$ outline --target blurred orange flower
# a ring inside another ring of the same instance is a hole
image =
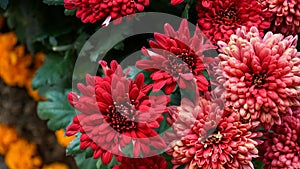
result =
[[[60,163],[56,163],[58,162],[47,165],[43,166],[43,168],[41,169],[69,169],[69,168],[66,164]]]
[[[39,157],[37,153],[37,149],[36,144],[32,143],[29,142],[23,139],[20,139],[10,147],[5,157],[5,162],[9,169],[38,169],[40,168],[42,164],[42,160],[41,157]]]
[[[0,66],[0,75],[6,84],[10,86],[15,86],[24,87],[28,78],[30,71],[29,67],[30,67],[32,62],[32,58],[30,55],[26,55],[25,52],[25,47],[20,45],[18,46],[14,46],[17,44],[17,40],[16,36],[13,32],[9,32],[9,33],[0,34],[0,61],[1,59]]]
[[[57,130],[55,133],[56,137],[58,142],[61,146],[66,147],[69,145],[72,140],[76,138],[75,136],[65,136],[65,132],[64,129],[59,129],[61,130]]]
[[[5,155],[7,152],[10,146],[11,145],[18,140],[18,136],[17,131],[13,128],[5,125],[1,125],[0,123],[0,154]]]
[[[43,99],[38,95],[38,91],[33,90],[31,86],[31,82],[37,69],[43,64],[43,60],[46,55],[40,52],[33,57],[28,53],[27,53],[24,45],[17,45],[17,38],[14,32],[6,33],[0,34],[0,61],[1,59],[0,66],[0,76],[7,85],[11,86],[26,87],[28,93],[34,100],[38,101]]]

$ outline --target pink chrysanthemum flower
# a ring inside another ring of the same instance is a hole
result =
[[[224,83],[226,82],[226,77],[227,77],[226,73],[222,70],[220,63],[220,59],[217,57],[214,58],[210,57],[205,57],[203,60],[206,64],[208,75],[210,78],[210,80],[211,90],[205,94],[210,98],[206,98],[209,99],[209,100],[219,98],[225,100],[225,96],[226,90],[224,87]]]
[[[265,9],[272,13],[273,15],[273,21],[271,25],[272,31],[280,32],[281,33],[285,35],[295,35],[300,32],[300,1],[298,0],[263,0],[266,5],[265,4]]]
[[[238,29],[236,34],[232,35],[229,43],[219,42],[220,50],[219,59],[220,57],[222,68],[228,77],[224,85],[226,89],[226,99],[228,100],[228,104],[237,109],[244,120],[255,120],[259,119],[268,130],[274,123],[279,124],[281,123],[281,116],[286,113],[289,106],[293,105],[292,98],[299,96],[300,92],[297,89],[300,83],[299,68],[299,54],[296,49],[297,37],[289,36],[285,38],[283,35],[269,32],[262,39],[259,35],[258,28],[252,27],[248,33],[245,27]]]
[[[143,158],[131,158],[121,157],[117,157],[117,159],[121,164],[115,166],[111,169],[166,169],[168,168],[168,164],[166,160],[165,160],[163,156],[151,156],[153,157]]]
[[[213,43],[217,43],[217,41],[221,40],[227,42],[229,41],[230,35],[234,33],[236,29],[242,26],[246,26],[248,31],[251,26],[256,26],[259,31],[262,37],[264,29],[270,28],[270,23],[269,19],[265,19],[265,15],[262,9],[262,5],[257,2],[257,0],[198,0],[199,4],[196,9],[198,13],[198,23],[200,28],[203,32]]]
[[[255,140],[263,134],[256,132],[251,132],[252,128],[257,126],[260,123],[254,123],[251,125],[250,123],[244,124],[239,120],[239,114],[232,111],[232,109],[224,110],[220,108],[218,103],[211,103],[207,101],[201,102],[197,105],[193,105],[190,101],[183,99],[181,106],[177,110],[182,124],[177,122],[174,129],[176,133],[180,133],[180,130],[190,129],[190,132],[183,136],[180,140],[176,140],[171,144],[171,148],[167,153],[174,157],[171,162],[175,165],[175,169],[179,166],[186,165],[185,169],[194,168],[204,168],[223,169],[227,168],[234,169],[254,169],[251,159],[258,157],[258,151],[256,147],[260,142]],[[185,114],[190,114],[194,115],[194,123],[189,122],[192,118],[185,118]],[[185,119],[189,120],[185,123]],[[185,125],[187,124],[193,124],[191,125]]]
[[[195,82],[199,91],[207,91],[209,84],[202,71],[206,70],[205,69],[203,61],[202,63],[203,52],[210,49],[214,48],[205,37],[201,32],[197,26],[193,37],[190,36],[190,32],[188,26],[188,22],[185,18],[181,23],[178,31],[176,33],[170,24],[166,24],[164,28],[166,34],[155,33],[154,35],[155,41],[150,41],[149,44],[153,51],[148,50],[144,48],[142,51],[145,55],[149,57],[149,60],[143,60],[137,61],[136,65],[138,68],[152,72],[151,77],[154,82],[153,89],[155,92],[165,87],[165,94],[171,94],[175,88],[177,83],[180,88],[193,88]]]
[[[157,149],[161,149],[165,148],[164,142],[154,129],[159,127],[159,123],[163,118],[162,113],[166,112],[166,105],[170,99],[165,96],[148,96],[146,95],[152,86],[144,84],[144,74],[139,74],[134,81],[126,78],[122,71],[121,67],[116,61],[112,61],[109,68],[103,60],[101,63],[105,76],[103,77],[86,75],[86,85],[82,84],[78,84],[78,88],[82,96],[72,92],[68,94],[69,101],[73,107],[82,113],[76,115],[73,122],[67,129],[66,134],[69,136],[81,132],[80,141],[80,145],[81,149],[85,149],[89,147],[94,151],[94,158],[101,158],[104,164],[108,164],[112,158],[112,154],[123,155],[121,149],[129,144],[133,144],[133,149],[130,153],[135,157],[139,157],[140,154],[147,155],[153,151],[150,146]]]
[[[272,128],[272,132],[265,134],[266,141],[264,143],[261,147],[262,153],[261,151],[261,156],[265,165],[264,169],[284,169],[282,168],[290,169],[299,168],[300,166],[300,111],[299,107],[296,107],[292,117],[291,115],[283,117],[283,123],[280,125],[274,125]]]
[[[149,6],[150,2],[149,0],[117,0],[119,1],[111,0],[64,0],[64,5],[66,9],[71,10],[77,9],[76,10],[76,17],[81,18],[82,22],[86,23],[91,22],[89,23],[94,23],[99,20],[108,19],[108,20],[112,19],[116,19],[120,17],[136,13],[137,12],[143,11],[146,6]]]

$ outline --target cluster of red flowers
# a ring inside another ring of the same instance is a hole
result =
[[[64,5],[66,9],[71,10],[76,10],[76,16],[82,20],[82,22],[87,23],[94,23],[100,20],[106,19],[105,20],[104,25],[107,25],[110,20],[112,20],[120,18],[120,17],[144,11],[145,7],[149,6],[150,2],[150,0],[64,0]],[[178,5],[184,2],[184,0],[172,0],[170,1],[171,5]]]
[[[136,66],[151,73],[150,77],[154,84],[144,84],[144,74],[137,75],[135,80],[127,79],[120,66],[116,61],[112,61],[109,68],[106,62],[100,61],[104,73],[104,77],[86,75],[86,84],[77,84],[81,95],[71,92],[68,97],[69,101],[74,108],[82,112],[75,117],[73,122],[67,129],[67,135],[74,135],[80,131],[80,145],[81,149],[91,148],[94,152],[94,158],[101,158],[103,164],[109,164],[115,154],[119,163],[113,168],[147,168],[151,166],[155,168],[167,168],[168,164],[162,156],[147,157],[168,148],[166,152],[172,158],[171,162],[175,168],[183,166],[187,169],[191,168],[236,169],[254,169],[253,159],[264,161],[265,169],[274,168],[300,168],[300,54],[296,48],[298,36],[283,36],[298,33],[300,29],[299,15],[300,1],[274,0],[240,0],[199,0],[197,8],[199,25],[191,37],[187,20],[183,20],[177,32],[169,23],[164,26],[165,34],[154,33],[154,40],[149,41],[150,49],[142,48],[142,52],[148,59],[136,61]],[[148,96],[149,91],[156,92],[162,89],[167,96],[179,89],[192,90],[197,95],[193,98],[182,98],[179,106],[169,106],[170,97],[162,96]],[[162,137],[157,131],[165,117],[171,129]],[[219,53],[218,57],[210,56],[206,51],[216,49],[218,44]],[[126,5],[117,11],[109,8],[104,16],[111,15],[111,11],[120,12],[127,10]],[[142,4],[146,7],[150,3],[142,0],[137,2],[131,1],[134,5]],[[77,16],[84,17],[88,15],[82,13],[83,8],[79,7]],[[176,5],[184,1],[171,1],[171,5]],[[268,29],[281,33],[276,34],[271,32],[264,33]],[[89,10],[95,20],[95,10]],[[113,15],[118,17],[131,12]],[[65,1],[67,6],[71,4],[71,0]],[[72,6],[80,6],[81,1]],[[206,77],[205,73],[209,74],[210,78]],[[122,156],[136,157],[135,159]],[[92,5],[99,5],[101,1]],[[104,3],[111,4],[110,0]],[[120,0],[115,2],[128,2]],[[128,146],[133,148],[128,151]]]
[[[143,11],[145,7],[149,5],[149,0],[87,0],[64,0],[64,5],[66,9],[71,10],[77,9],[76,14],[77,18],[81,18],[82,22],[87,23],[87,22],[94,23],[99,20],[106,19],[110,20],[111,19],[116,19],[120,17],[128,15],[133,14],[139,11]]]
[[[260,32],[256,27],[251,27],[248,32],[244,26],[231,36],[229,43],[219,42],[220,55],[216,58],[208,57],[203,54],[204,50],[213,49],[212,45],[206,41],[203,34],[197,28],[193,37],[189,36],[187,21],[183,20],[177,32],[167,23],[165,27],[165,34],[154,34],[155,41],[150,41],[151,50],[142,49],[144,53],[150,59],[138,61],[137,66],[151,72],[154,85],[144,85],[144,74],[139,74],[134,81],[126,78],[120,65],[115,61],[111,62],[110,69],[104,61],[100,62],[105,73],[105,78],[87,75],[86,80],[87,86],[78,83],[78,88],[82,95],[81,97],[74,93],[69,93],[69,102],[82,113],[74,117],[74,122],[67,128],[67,135],[73,135],[80,131],[81,148],[85,149],[89,147],[94,151],[94,158],[101,158],[104,164],[108,164],[114,154],[122,164],[114,167],[139,168],[131,165],[156,165],[156,168],[166,168],[167,164],[162,157],[158,156],[141,159],[130,159],[121,156],[126,154],[122,150],[130,144],[134,144],[131,152],[133,157],[140,157],[141,154],[146,156],[159,149],[163,149],[170,143],[167,153],[174,158],[170,161],[176,166],[186,165],[186,168],[254,168],[252,160],[260,156],[265,163],[266,167],[277,168],[292,166],[299,166],[300,147],[298,142],[300,133],[299,98],[300,92],[297,88],[300,84],[300,55],[296,49],[297,37],[290,36],[286,37],[280,34],[269,32],[262,38]],[[180,106],[167,107],[170,98],[163,96],[146,96],[150,89],[154,92],[164,88],[166,94],[172,94],[177,85],[181,89],[196,89],[201,97],[196,97],[193,101],[183,98]],[[168,143],[156,131],[166,112],[170,113],[167,120],[174,132],[166,134]],[[216,78],[209,83],[202,72],[211,65],[205,66],[203,60],[214,66]],[[214,90],[209,91],[209,86],[216,89],[221,85],[225,92],[216,99],[207,95],[214,95]],[[263,127],[263,131],[257,131],[258,127]],[[153,158],[160,159],[158,164]],[[257,146],[263,147],[258,151]],[[222,103],[222,98],[227,101]]]

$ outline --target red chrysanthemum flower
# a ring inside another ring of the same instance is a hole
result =
[[[215,43],[220,40],[227,42],[229,41],[230,35],[234,33],[236,29],[242,26],[246,26],[248,31],[251,26],[256,26],[259,30],[261,37],[263,34],[264,29],[270,28],[270,23],[269,19],[265,19],[266,15],[262,9],[262,5],[257,2],[257,0],[198,0],[199,4],[196,9],[198,13],[198,23],[200,28],[211,41]]]
[[[293,105],[293,97],[297,97],[300,93],[297,89],[300,84],[299,64],[300,59],[296,47],[297,41],[297,37],[290,36],[285,38],[283,35],[269,32],[262,39],[259,35],[258,28],[252,27],[248,33],[245,27],[238,29],[235,35],[232,35],[229,43],[219,42],[221,50],[220,58],[222,67],[228,77],[224,85],[226,89],[226,99],[228,100],[228,104],[239,110],[240,114],[244,120],[255,120],[259,119],[268,130],[274,123],[281,124],[281,116],[286,113],[289,106]]]
[[[64,5],[66,9],[71,10],[77,9],[76,10],[76,17],[81,18],[82,22],[86,23],[91,22],[89,23],[94,23],[99,20],[106,19],[116,19],[120,17],[136,13],[136,12],[143,11],[145,6],[149,6],[150,1],[148,0],[117,0],[119,1],[111,0],[64,0]]]
[[[152,85],[144,85],[144,74],[139,74],[134,81],[126,78],[122,71],[121,67],[116,61],[112,61],[109,68],[103,60],[101,64],[105,73],[105,77],[93,76],[87,75],[86,80],[87,85],[78,84],[78,89],[82,95],[80,96],[74,93],[69,93],[69,101],[81,114],[76,115],[73,122],[67,129],[66,134],[69,136],[81,131],[80,142],[81,149],[85,149],[89,147],[94,151],[94,158],[101,157],[104,164],[108,164],[112,158],[112,154],[123,155],[121,149],[132,143],[133,147],[132,152],[126,152],[138,158],[140,154],[147,155],[153,151],[152,147],[158,149],[166,148],[164,142],[154,129],[159,127],[159,123],[163,118],[162,113],[166,112],[166,105],[170,99],[165,96],[146,96]]]
[[[121,164],[115,166],[111,169],[166,169],[168,168],[168,164],[164,157],[160,156],[152,156],[154,157],[142,158],[131,158],[121,157],[117,157],[117,159]]]
[[[244,124],[240,121],[239,114],[230,109],[223,110],[218,103],[211,103],[207,101],[201,101],[198,105],[194,105],[189,101],[183,99],[182,105],[177,109],[181,122],[175,124],[173,128],[178,133],[186,128],[191,131],[179,140],[174,141],[171,145],[171,149],[167,152],[173,157],[172,162],[176,167],[181,166],[186,164],[186,169],[193,168],[204,168],[223,169],[227,168],[234,169],[254,169],[251,159],[258,157],[258,151],[256,147],[261,141],[255,140],[262,135],[262,133],[256,132],[250,132],[253,128],[257,127],[259,123],[249,124],[251,123]],[[191,126],[185,124],[191,124],[190,118],[185,118],[185,114],[191,114],[195,115],[194,122]],[[185,123],[185,119],[189,120]]]
[[[273,20],[271,27],[272,31],[280,32],[281,33],[285,35],[295,35],[300,32],[300,0],[262,0],[265,4],[265,9],[273,14],[272,18]]]
[[[283,121],[282,125],[274,125],[272,128],[272,132],[265,134],[266,141],[264,143],[261,147],[261,156],[263,161],[265,165],[264,168],[267,169],[282,169],[284,168],[289,169],[300,168],[300,110],[298,106],[291,117],[291,115],[283,117]]]
[[[188,26],[188,22],[185,18],[181,23],[178,31],[176,33],[170,24],[166,24],[164,28],[166,34],[155,33],[154,35],[155,41],[150,41],[149,44],[153,51],[148,50],[144,48],[142,50],[145,55],[149,57],[150,60],[143,60],[137,61],[136,66],[139,68],[152,72],[151,77],[154,82],[153,89],[155,92],[161,89],[165,86],[165,94],[171,94],[175,88],[177,83],[180,88],[193,88],[195,82],[199,91],[207,91],[209,83],[205,77],[202,73],[205,69],[204,65],[202,61],[203,53],[206,50],[212,49],[214,48],[206,39],[199,29],[197,27],[193,37],[190,37],[190,32]]]
[[[185,1],[183,0],[171,0],[171,5],[178,5],[182,3],[183,2]]]

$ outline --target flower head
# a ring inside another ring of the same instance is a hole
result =
[[[18,169],[22,168],[31,169],[38,169],[41,167],[42,161],[40,157],[39,157],[37,153],[37,149],[36,144],[32,143],[30,143],[27,141],[23,139],[20,139],[12,145],[11,146],[5,157],[5,162],[10,169]]]
[[[133,158],[121,157],[117,157],[117,159],[121,164],[115,166],[111,169],[166,169],[168,168],[168,164],[166,160],[165,160],[163,156],[151,156],[153,157],[143,158]]]
[[[149,5],[150,1],[148,0],[117,0],[119,1],[111,0],[87,0],[89,1],[83,0],[64,0],[64,5],[66,9],[71,10],[77,9],[76,14],[77,18],[81,18],[82,22],[86,23],[91,22],[89,23],[94,23],[97,21],[105,19],[116,19],[120,17],[136,13],[136,12],[143,11],[145,7]]]
[[[7,85],[12,86],[24,87],[30,74],[31,73],[29,68],[31,65],[32,61],[32,57],[28,54],[25,53],[25,46],[22,45],[16,46],[17,42],[17,38],[15,34],[13,32],[9,32],[9,33],[0,34],[0,48],[1,52],[0,57],[1,60],[0,65],[1,69],[0,70],[0,76]]]
[[[7,152],[10,146],[18,140],[19,138],[17,131],[15,129],[8,126],[2,125],[0,125],[0,154],[5,155]]]
[[[273,21],[271,27],[273,31],[279,32],[285,35],[294,35],[300,32],[300,1],[298,0],[264,0],[265,5],[265,9],[272,13],[273,15],[272,17]]]
[[[240,121],[239,114],[229,109],[222,109],[217,102],[214,103],[209,101],[201,100],[195,105],[188,100],[184,100],[178,110],[178,114],[189,114],[193,114],[195,118],[194,123],[189,127],[190,131],[179,140],[175,140],[171,145],[171,149],[168,152],[173,158],[171,162],[176,166],[180,166],[186,164],[186,169],[191,168],[213,168],[217,169],[230,168],[234,169],[245,168],[253,168],[253,164],[251,162],[252,158],[256,158],[258,153],[256,147],[260,142],[255,140],[263,134],[256,132],[251,132],[251,129],[260,123],[256,123],[252,125],[250,123],[244,124]],[[183,122],[174,125],[178,126],[182,126],[182,124],[188,124],[191,122]],[[190,112],[186,112],[187,109]]]
[[[1,59],[0,65],[1,69],[0,70],[0,76],[7,85],[11,86],[26,87],[29,95],[37,101],[43,99],[38,94],[38,90],[33,90],[31,86],[31,82],[34,76],[35,71],[43,64],[43,60],[45,56],[42,52],[37,53],[35,57],[33,57],[28,53],[27,53],[24,45],[17,45],[17,38],[14,32],[10,32],[8,33],[0,34],[0,50],[2,51],[0,55],[0,61]]]
[[[227,76],[228,76],[224,85],[226,89],[226,99],[228,100],[228,104],[238,110],[244,120],[250,120],[254,121],[259,119],[268,130],[274,123],[280,124],[282,115],[286,114],[288,108],[293,105],[292,99],[300,95],[300,93],[297,89],[300,83],[299,68],[300,59],[296,47],[297,41],[297,37],[289,36],[285,38],[283,35],[269,32],[262,39],[259,35],[259,30],[253,26],[248,33],[245,27],[238,29],[235,35],[232,35],[228,44],[221,42],[219,44],[221,51],[219,55],[222,67]]]
[[[278,169],[295,167],[300,165],[300,141],[299,143],[300,137],[300,119],[299,106],[294,111],[292,116],[290,115],[283,117],[282,121],[283,121],[281,125],[275,125],[272,127],[272,131],[265,134],[266,141],[264,143],[261,147],[262,153],[261,151],[261,156],[266,168]]]
[[[105,73],[105,77],[93,76],[87,75],[86,80],[87,85],[78,84],[78,89],[82,95],[80,96],[73,92],[69,93],[69,102],[82,113],[75,116],[73,123],[67,129],[67,135],[73,135],[80,131],[82,134],[80,138],[80,142],[81,149],[85,149],[91,147],[94,152],[94,158],[98,158],[101,156],[104,164],[108,164],[112,158],[112,154],[123,155],[121,149],[130,144],[133,144],[133,149],[131,153],[135,157],[139,157],[140,153],[147,155],[152,152],[150,145],[155,148],[160,149],[166,148],[164,142],[153,128],[159,128],[159,123],[163,118],[162,113],[166,112],[166,105],[170,99],[164,96],[146,96],[152,85],[144,85],[144,78],[143,74],[139,74],[134,81],[126,78],[121,67],[116,61],[112,61],[109,68],[106,63],[102,60],[101,65]]]
[[[207,91],[209,83],[203,74],[203,72],[205,69],[204,65],[202,61],[203,53],[206,49],[207,50],[215,48],[206,40],[204,36],[197,27],[193,37],[190,36],[190,32],[188,26],[188,21],[184,19],[181,23],[178,31],[175,32],[172,26],[167,23],[164,28],[166,34],[155,33],[154,35],[155,41],[150,41],[149,44],[153,51],[148,50],[144,48],[142,51],[151,60],[141,60],[136,63],[137,67],[152,72],[151,77],[154,82],[153,87],[154,92],[155,91],[159,90],[165,86],[165,93],[168,94],[172,93],[175,88],[177,83],[180,88],[193,88],[195,82],[199,91]]]
[[[234,33],[236,29],[242,26],[246,26],[247,30],[249,30],[251,26],[256,26],[259,31],[262,37],[264,29],[269,28],[270,24],[269,19],[265,19],[264,12],[262,9],[262,5],[257,2],[257,0],[198,0],[199,5],[196,9],[198,13],[198,23],[200,28],[207,37],[214,43],[220,40],[227,42],[229,41],[230,35]]]

